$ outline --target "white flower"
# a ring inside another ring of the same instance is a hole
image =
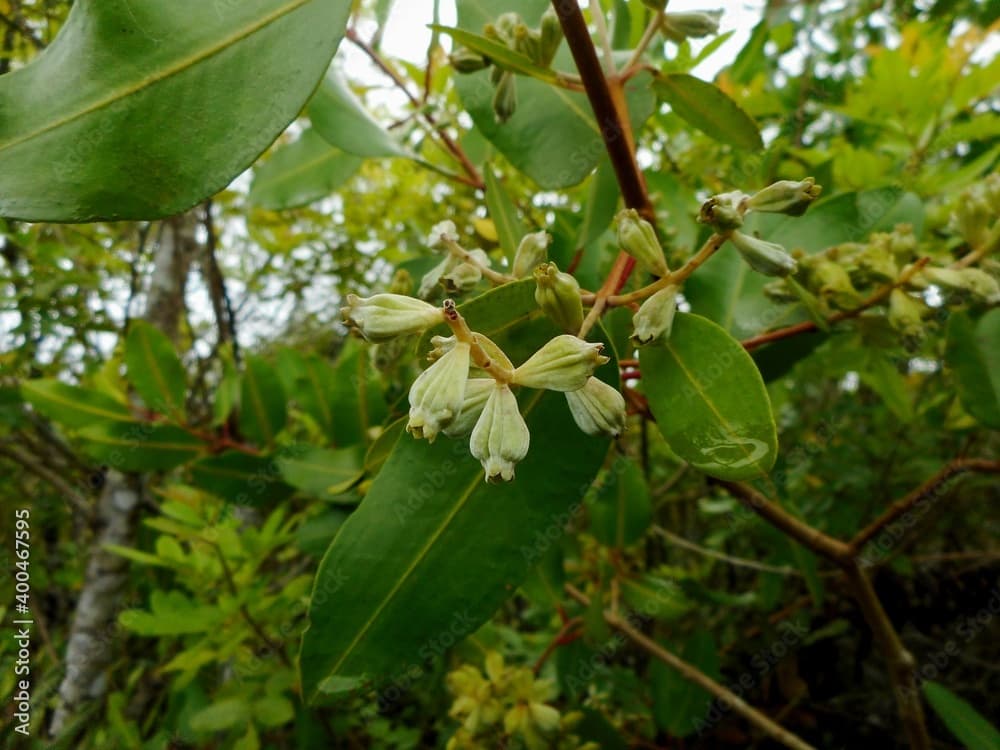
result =
[[[458,238],[457,229],[453,221],[445,220],[436,224],[432,228],[428,238],[429,247],[434,248],[444,247],[448,241],[453,242],[457,242]]]
[[[515,397],[508,385],[494,382],[485,405],[472,433],[470,441],[470,453],[482,463],[487,482],[508,481],[514,479],[514,465],[525,457],[529,448],[530,436],[528,428],[520,411]]]
[[[474,428],[485,406],[487,400],[495,385],[495,381],[491,378],[472,378],[467,381],[464,399],[459,415],[448,426],[443,429],[443,433],[450,437],[460,437],[469,435]]]
[[[468,343],[458,342],[454,347],[426,369],[413,383],[409,392],[410,410],[407,431],[418,438],[426,438],[432,443],[440,431],[457,417],[463,407],[470,363],[470,347]]]
[[[425,329],[444,321],[444,314],[442,309],[421,300],[403,295],[384,293],[365,298],[350,294],[346,297],[347,305],[340,309],[346,324],[360,332],[365,339],[374,342],[386,341],[400,335],[418,333]]]
[[[587,342],[573,335],[563,334],[550,340],[524,363],[514,371],[513,383],[533,388],[560,391],[573,391],[582,388],[596,367],[607,362],[608,358],[601,354],[603,344]]]
[[[605,434],[616,438],[625,430],[626,414],[626,406],[624,398],[618,390],[595,377],[590,377],[583,388],[576,391],[566,392],[567,403],[575,422],[582,431],[589,435]]]
[[[661,337],[668,339],[676,311],[678,286],[669,285],[646,299],[632,319],[634,331],[631,337],[633,343],[640,346],[648,344]]]

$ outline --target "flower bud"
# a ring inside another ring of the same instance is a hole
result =
[[[781,245],[751,236],[735,230],[730,237],[730,240],[748,264],[755,270],[765,275],[772,276],[786,276],[795,272],[797,268],[797,263],[785,250]]]
[[[925,332],[922,318],[925,308],[923,304],[902,289],[896,288],[890,292],[889,303],[888,322],[900,335],[906,348],[911,350],[915,348],[923,338]]]
[[[710,197],[701,207],[698,218],[698,222],[710,225],[718,232],[723,232],[739,228],[743,223],[743,214],[746,209],[747,195],[739,191],[733,191],[728,193],[720,194]]]
[[[395,336],[418,333],[445,320],[442,309],[418,299],[402,295],[382,293],[368,298],[363,298],[350,294],[346,297],[347,305],[340,309],[346,325],[356,330],[367,340],[373,342],[387,341]]]
[[[477,286],[482,278],[481,266],[474,263],[460,262],[447,273],[442,275],[440,279],[448,293],[457,293],[469,291]]]
[[[859,251],[850,257],[848,267],[852,281],[863,286],[874,283],[888,283],[894,281],[899,275],[899,269],[893,254],[886,243],[872,243],[862,247]]]
[[[967,296],[978,303],[993,304],[1000,302],[1000,285],[995,278],[983,270],[976,268],[967,268],[959,269],[927,267],[922,274],[933,283],[946,288],[961,295]]]
[[[536,282],[535,300],[548,317],[565,331],[575,333],[582,325],[584,317],[579,284],[571,274],[560,272],[554,263],[547,263],[536,267],[534,274]]]
[[[542,16],[540,26],[540,56],[536,62],[543,67],[549,67],[563,39],[563,31],[557,15],[551,5]]]
[[[684,12],[670,12],[664,14],[661,30],[665,37],[677,43],[689,38],[700,38],[718,33],[722,10],[714,10],[712,11]]]
[[[432,347],[427,356],[428,361],[433,363],[439,359],[445,354],[453,349],[457,341],[455,335],[444,337],[446,336],[434,335],[430,341]]]
[[[445,220],[436,224],[431,230],[428,239],[428,246],[433,249],[444,247],[450,242],[457,242],[459,238],[456,227],[453,221],[449,220]]]
[[[617,438],[625,429],[626,417],[626,405],[623,395],[615,388],[595,377],[590,377],[582,389],[566,392],[567,403],[576,424],[584,433],[595,436],[601,434]]]
[[[546,261],[548,256],[548,248],[552,239],[551,235],[544,231],[526,234],[521,240],[514,257],[512,269],[513,275],[517,278],[523,278],[531,274],[536,267]]]
[[[747,200],[746,208],[761,212],[780,213],[795,216],[802,216],[810,205],[821,194],[822,186],[815,184],[814,178],[808,177],[801,181],[794,181],[784,180],[776,182],[756,193]]]
[[[512,372],[514,368],[512,362],[497,344],[484,335],[477,332],[473,332],[472,336],[475,343],[477,343],[493,364]]]
[[[495,119],[502,124],[511,118],[516,110],[517,103],[516,80],[514,74],[508,71],[504,71],[496,85],[492,102]]]
[[[389,293],[404,295],[409,295],[412,290],[413,282],[411,275],[406,269],[398,269],[395,273],[390,283],[388,290]]]
[[[662,337],[669,338],[677,306],[677,297],[678,287],[674,285],[670,285],[656,292],[644,301],[632,320],[634,331],[631,337],[631,341],[638,346],[646,345]]]
[[[470,453],[482,463],[487,482],[508,481],[514,479],[514,465],[525,457],[529,448],[530,436],[528,428],[521,413],[516,399],[509,386],[494,381],[484,407],[470,437]]]
[[[470,344],[458,341],[454,347],[420,374],[411,386],[409,393],[410,410],[407,431],[417,438],[426,438],[432,443],[439,432],[459,415],[464,403],[466,386],[470,365]]]
[[[574,391],[584,386],[596,367],[609,361],[608,357],[601,355],[603,344],[587,342],[573,335],[564,334],[551,339],[523,364],[514,370],[513,377],[514,383],[532,388],[560,391]]]
[[[514,50],[537,64],[541,56],[541,39],[539,31],[531,29],[525,24],[521,23],[515,27],[513,31],[514,43]]]
[[[470,378],[466,383],[464,398],[462,406],[457,417],[441,431],[449,437],[462,437],[470,435],[475,426],[494,387],[496,382],[493,378]]]
[[[850,276],[844,267],[822,255],[813,255],[802,260],[801,267],[804,273],[806,286],[833,307],[843,310],[855,309],[861,302],[860,295],[851,282]]]
[[[658,240],[654,227],[647,221],[641,217],[635,209],[624,209],[616,215],[615,220],[617,228],[617,240],[620,247],[654,274],[658,276],[664,276],[669,272],[662,248]]]
[[[423,299],[428,297],[438,285],[445,274],[453,270],[461,261],[456,255],[449,253],[442,261],[429,271],[422,277],[420,286],[418,290],[418,296]]]
[[[464,74],[469,73],[473,73],[489,67],[490,63],[486,58],[466,47],[457,47],[449,56],[449,61],[456,72]]]
[[[537,702],[531,702],[528,705],[531,722],[542,732],[548,734],[558,730],[560,723],[560,714],[558,710],[553,707],[543,703]]]

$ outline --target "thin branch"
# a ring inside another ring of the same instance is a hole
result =
[[[234,362],[239,365],[240,361],[240,353],[236,329],[236,318],[233,307],[217,257],[217,239],[212,212],[212,200],[207,200],[204,205],[203,225],[206,231],[205,256],[204,256],[208,279],[209,290],[217,325],[219,343],[231,342]]]
[[[652,656],[678,672],[684,679],[697,685],[713,695],[719,701],[740,715],[755,727],[786,747],[796,750],[816,750],[796,735],[781,726],[764,714],[751,706],[733,692],[698,669],[669,651],[634,627],[628,620],[611,611],[605,610],[603,616],[608,625],[619,631]],[[590,598],[567,582],[564,589],[572,598],[585,607],[590,607]]]
[[[689,259],[683,266],[671,273],[646,286],[627,294],[612,296],[607,301],[608,306],[624,306],[638,302],[669,285],[680,285],[698,268],[712,256],[724,243],[729,238],[729,233],[713,234],[703,245],[696,254]]]
[[[633,69],[639,66],[641,59],[658,32],[662,24],[664,15],[663,11],[656,11],[646,28],[638,44],[627,63],[623,72],[623,77],[628,77],[631,73]]]
[[[947,481],[955,477],[968,472],[991,473],[1000,473],[1000,462],[983,459],[956,459],[944,467],[921,485],[890,505],[882,514],[854,536],[847,545],[855,556],[863,547],[883,529],[905,515],[924,499],[935,495]]]
[[[714,550],[703,547],[668,530],[658,525],[652,525],[652,531],[677,546],[697,553],[703,556],[719,560],[736,567],[740,567],[788,576],[802,576],[797,570],[786,566],[775,566],[748,559],[736,557]]]
[[[54,488],[86,519],[90,518],[92,514],[92,509],[85,496],[76,489],[59,474],[41,461],[13,443],[0,446],[0,456],[4,456],[31,472]]]

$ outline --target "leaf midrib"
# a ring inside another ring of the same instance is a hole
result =
[[[76,121],[176,75],[180,74],[201,62],[220,53],[236,43],[242,41],[313,0],[293,0],[246,27],[238,30],[215,44],[177,61],[160,71],[146,76],[131,84],[115,90],[106,96],[77,111],[64,116],[20,137],[16,137],[5,143],[0,143],[0,152],[12,148]]]
[[[29,382],[26,387],[45,400],[85,413],[103,417],[114,421],[123,422],[131,422],[135,421],[130,413],[126,412],[114,412],[108,411],[100,407],[89,404],[75,402],[67,398],[63,398],[50,391],[41,390],[34,388]]]

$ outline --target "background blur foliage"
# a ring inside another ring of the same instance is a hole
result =
[[[238,346],[218,335],[210,264],[195,260],[175,341],[150,336],[164,367],[182,373],[179,408],[188,427],[216,435],[210,451],[183,445],[163,465],[149,465],[140,530],[133,545],[112,550],[131,561],[104,698],[76,717],[57,746],[77,748],[327,748],[512,747],[778,747],[607,628],[598,610],[613,578],[616,601],[655,613],[642,628],[818,747],[904,747],[887,678],[871,636],[835,570],[775,531],[673,454],[654,427],[638,419],[614,449],[566,535],[538,545],[539,566],[490,621],[468,637],[456,624],[378,691],[344,690],[314,708],[300,701],[295,664],[315,571],[331,539],[365,494],[399,431],[406,389],[419,368],[413,346],[373,347],[346,338],[337,310],[344,295],[385,290],[399,268],[416,280],[437,261],[425,242],[431,224],[452,218],[463,237],[500,258],[498,227],[472,189],[439,173],[455,169],[452,157],[414,116],[397,117],[376,90],[388,84],[375,70],[345,69],[349,84],[395,141],[420,158],[360,158],[338,183],[299,184],[294,198],[268,192],[267,173],[311,126],[305,112],[256,167],[195,212],[195,240],[211,243],[230,298]],[[998,26],[995,2],[769,2],[764,19],[714,82],[760,124],[767,148],[748,152],[714,140],[662,107],[639,133],[640,156],[674,268],[698,247],[706,231],[693,221],[702,198],[813,174],[824,195],[784,244],[810,251],[869,240],[872,232],[912,234],[922,253],[946,264],[971,248],[951,219],[1000,161],[1000,60],[976,53]],[[163,222],[36,224],[2,220],[0,300],[4,323],[0,389],[0,533],[10,534],[11,508],[32,499],[35,723],[40,727],[55,701],[67,633],[94,532],[89,512],[104,480],[101,429],[54,401],[62,382],[86,390],[65,392],[95,408],[126,409],[130,387],[154,407],[128,363],[130,340],[120,334],[141,309]],[[938,297],[925,312],[924,330],[905,345],[877,313],[759,358],[778,423],[781,448],[772,486],[787,510],[833,536],[849,536],[956,456],[996,456],[1000,438],[959,394],[961,362],[946,358],[950,312],[995,333],[997,313]],[[985,474],[957,481],[899,538],[881,539],[868,551],[878,592],[925,679],[948,686],[985,717],[1000,717],[1000,560],[996,478]],[[498,175],[526,230],[545,228],[555,236],[551,254],[564,268],[574,260],[583,222],[608,186],[607,164],[578,186],[543,192],[470,126],[444,53],[437,48],[431,75],[406,62],[394,67],[439,121],[453,127],[471,160]],[[0,70],[18,69],[55,37],[70,3],[0,1]],[[721,254],[685,290],[691,306],[745,337],[766,327],[739,328],[761,309],[725,309],[715,277],[732,273]],[[615,258],[613,231],[591,231],[576,278],[595,289]],[[642,32],[643,4],[606,1],[620,47],[631,47]],[[688,71],[707,46],[654,44],[650,55],[666,71]],[[597,602],[570,628],[562,581],[573,581]],[[13,641],[0,632],[0,696],[13,694]],[[369,36],[391,3],[360,3],[354,25]],[[939,718],[928,712],[936,748],[961,746]],[[234,417],[259,456],[235,451]],[[53,469],[80,497],[76,504],[46,478]],[[5,578],[0,610],[8,628],[11,580]],[[606,323],[613,340],[629,323],[613,314]],[[19,383],[41,383],[29,409]],[[850,217],[841,196],[864,191]],[[997,277],[996,256],[979,265]]]

